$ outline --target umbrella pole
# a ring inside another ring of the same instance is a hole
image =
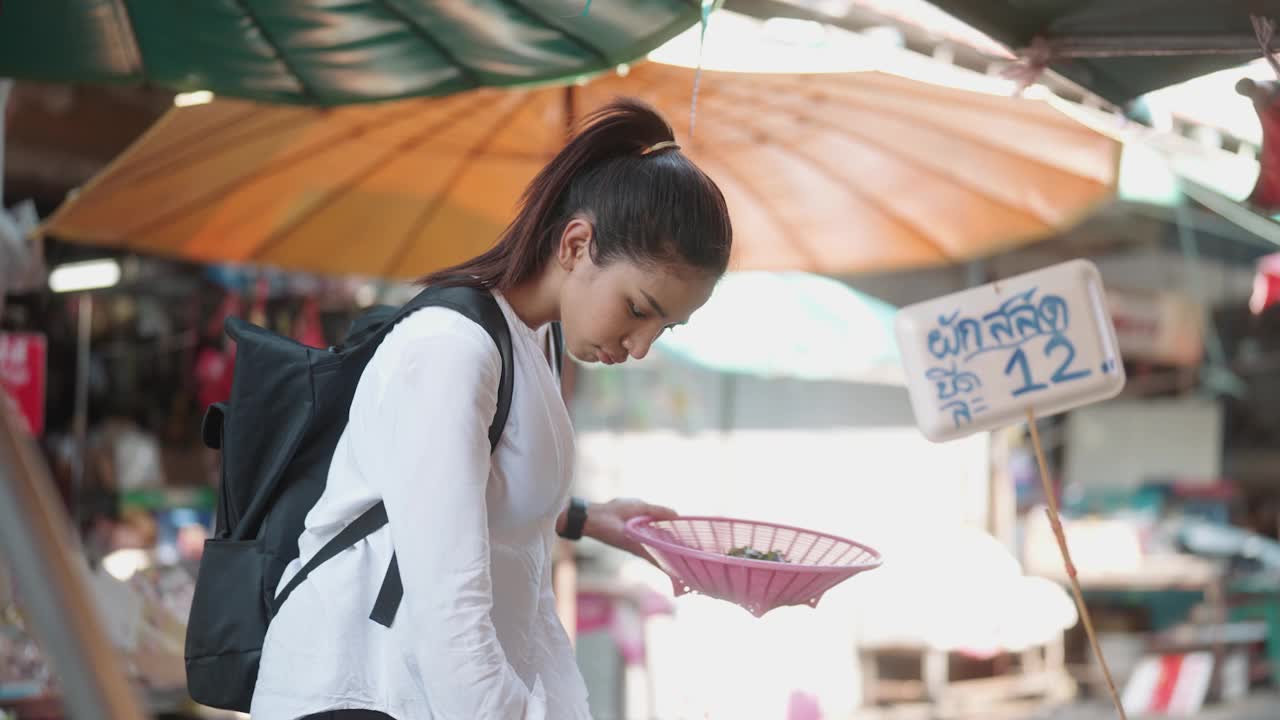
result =
[[[1090,615],[1086,606],[1078,580],[1076,570],[1072,562],[1059,515],[1057,502],[1053,486],[1050,480],[1044,453],[1040,441],[1033,408],[1027,408],[1027,420],[1036,457],[1039,471],[1048,506],[1046,512],[1059,547],[1076,604],[1093,652],[1101,669],[1119,717],[1123,720],[1128,720],[1123,706],[1097,639]]]
[[[726,440],[733,429],[736,406],[738,384],[736,374],[728,372],[720,372],[720,401],[719,405],[720,423],[720,429],[722,433],[722,438]]]
[[[78,299],[76,374],[72,430],[74,441],[70,499],[71,513],[75,528],[79,531],[83,517],[82,504],[88,459],[88,418],[89,386],[91,370],[91,348],[93,301],[90,291],[83,291]]]
[[[577,102],[576,93],[576,85],[570,84],[565,87],[562,97],[563,99],[563,112],[565,124],[564,128],[566,142],[570,137],[576,122],[577,113],[576,106]]]

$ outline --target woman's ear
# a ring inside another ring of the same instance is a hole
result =
[[[593,227],[585,218],[575,217],[567,223],[560,239],[557,251],[557,259],[562,268],[566,271],[571,271],[577,263],[589,259],[591,243],[593,238]]]

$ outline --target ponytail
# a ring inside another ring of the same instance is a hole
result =
[[[671,127],[657,111],[642,101],[623,97],[588,115],[564,148],[539,172],[522,194],[519,211],[493,248],[473,259],[422,278],[424,285],[475,285],[505,291],[537,275],[554,254],[565,226],[575,215],[583,214],[594,224],[593,258],[598,264],[624,256],[640,262],[680,261],[719,275],[727,268],[731,236],[727,207],[716,184],[680,152]]]

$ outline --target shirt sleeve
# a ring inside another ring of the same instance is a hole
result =
[[[541,679],[536,677],[532,692],[508,662],[491,620],[492,592],[486,494],[491,459],[488,432],[496,407],[502,357],[484,330],[453,312],[441,325],[439,312],[421,320],[440,332],[416,332],[396,344],[379,403],[371,419],[377,428],[367,452],[383,454],[370,465],[381,470],[368,480],[383,498],[405,593],[395,622],[410,622],[413,647],[405,649],[434,715],[445,720],[543,720],[547,711]],[[416,314],[404,322],[420,321]]]

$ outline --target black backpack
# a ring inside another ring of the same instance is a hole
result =
[[[224,328],[237,345],[232,393],[227,404],[214,404],[206,413],[203,430],[205,444],[222,452],[222,472],[214,536],[204,546],[186,635],[185,656],[188,692],[195,701],[211,707],[248,712],[268,624],[291,592],[316,567],[387,523],[383,502],[378,502],[321,549],[276,597],[275,592],[285,567],[299,555],[297,544],[307,514],[323,492],[334,449],[348,421],[349,410],[360,376],[384,337],[401,319],[429,305],[452,308],[485,328],[501,351],[502,367],[497,409],[489,434],[491,447],[496,447],[509,413],[513,378],[511,339],[504,315],[490,292],[470,287],[427,288],[401,308],[383,306],[369,310],[355,322],[342,346],[318,350],[233,317]],[[369,618],[390,627],[403,592],[394,555]]]

